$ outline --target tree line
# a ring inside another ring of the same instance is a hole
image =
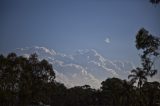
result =
[[[152,82],[147,81],[148,77],[152,77],[156,74],[158,70],[154,68],[154,62],[158,57],[160,55],[159,50],[160,42],[160,38],[156,37],[149,33],[146,29],[142,28],[138,32],[136,36],[136,48],[141,51],[140,53],[141,62],[141,66],[131,70],[131,74],[128,76],[129,80],[123,80],[119,78],[108,78],[104,81],[102,81],[100,89],[94,89],[87,85],[81,86],[77,86],[70,88],[65,87],[64,84],[60,83],[55,80],[55,74],[51,64],[47,60],[43,59],[44,60],[39,60],[37,54],[31,54],[29,58],[26,58],[22,56],[18,56],[14,53],[10,53],[6,56],[0,55],[0,105],[3,106],[63,106],[160,106],[160,83],[156,81]]]

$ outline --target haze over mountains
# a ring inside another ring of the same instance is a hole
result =
[[[88,50],[90,49],[82,50],[78,50],[74,53],[70,55],[68,55],[64,53],[60,53],[52,49],[50,49],[43,47],[35,46],[33,47],[18,48],[13,52],[15,52],[19,55],[22,55],[26,57],[30,57],[28,56],[33,53],[37,53],[40,60],[41,59],[45,59],[49,61],[53,66],[53,68],[56,74],[56,80],[65,84],[67,87],[80,86],[87,84],[94,88],[99,88],[102,81],[103,81],[107,78],[112,77],[116,77],[124,79],[127,79],[127,77],[132,69],[135,68],[135,67],[132,62],[122,61],[116,61],[110,60],[103,56],[95,50],[94,49]]]

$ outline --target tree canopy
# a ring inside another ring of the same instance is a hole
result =
[[[55,74],[52,65],[48,61],[44,60],[39,60],[37,54],[31,54],[29,58],[21,57],[23,56],[18,56],[14,53],[11,53],[6,56],[0,55],[0,105],[3,106],[41,106],[45,105],[54,106],[97,106],[101,105],[110,106],[159,106],[160,100],[160,82],[149,82],[143,81],[143,74],[137,74],[142,72],[140,68],[138,72],[135,69],[134,74],[130,76],[141,81],[139,85],[141,88],[141,94],[139,94],[139,87],[134,86],[132,81],[128,81],[117,78],[109,78],[104,81],[102,81],[100,89],[94,89],[87,85],[81,86],[77,86],[70,88],[65,87],[64,84],[55,81]]]
[[[153,4],[159,4],[160,2],[160,0],[151,0],[149,1]]]

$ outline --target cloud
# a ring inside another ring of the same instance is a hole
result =
[[[105,41],[107,44],[110,43],[110,39],[108,38],[106,38]]]

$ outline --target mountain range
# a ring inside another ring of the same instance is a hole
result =
[[[131,62],[124,61],[120,61],[110,60],[103,56],[95,50],[93,49],[78,50],[72,54],[70,55],[63,53],[58,52],[52,49],[49,49],[45,47],[34,46],[34,47],[17,48],[17,49],[13,51],[19,55],[22,55],[28,58],[30,54],[36,53],[41,61],[41,59],[45,59],[48,61],[53,65],[54,72],[56,73],[56,80],[62,83],[64,83],[65,86],[70,87],[77,86],[81,86],[86,84],[91,86],[93,88],[99,88],[101,84],[101,82],[108,78],[115,77],[117,77],[123,79],[127,79],[127,77],[132,69],[135,68],[134,64]]]

